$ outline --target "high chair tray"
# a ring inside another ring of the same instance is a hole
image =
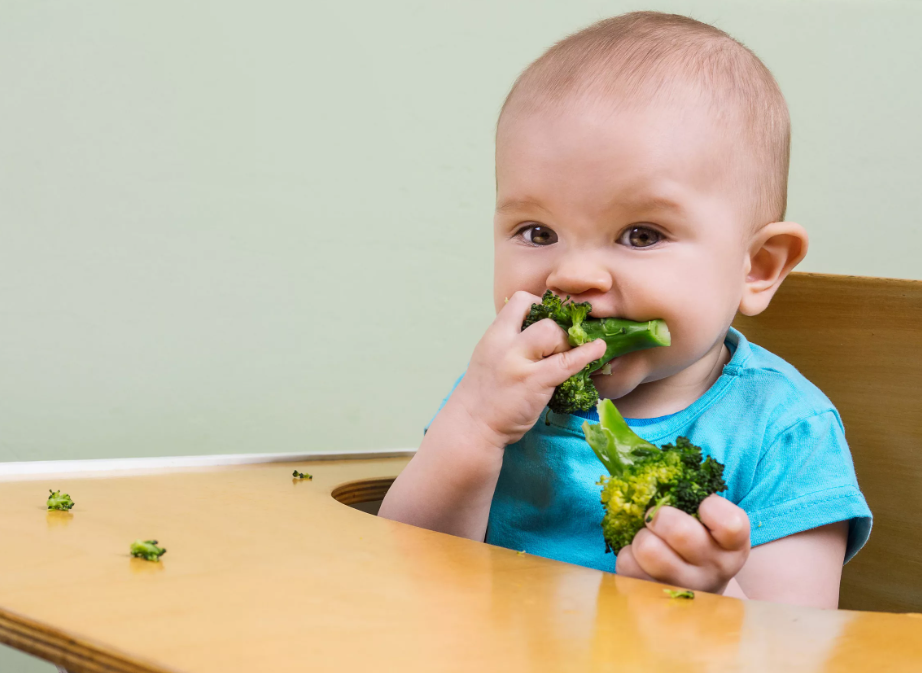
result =
[[[63,666],[72,672],[177,673],[290,673],[306,671],[644,671],[800,671],[849,672],[922,670],[922,619],[917,615],[817,610],[726,598],[699,592],[693,600],[670,599],[664,587],[383,520],[351,506],[377,501],[410,458],[404,456],[319,456],[290,462],[59,475],[8,473],[0,487],[0,641]],[[137,539],[155,539],[168,550],[159,564],[129,557],[129,544]],[[47,512],[44,504],[50,487],[70,494],[77,505],[69,512]],[[314,475],[311,481],[291,479],[294,469]]]

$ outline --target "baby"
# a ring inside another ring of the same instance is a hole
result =
[[[784,278],[806,255],[808,238],[801,225],[784,221],[790,141],[788,109],[773,75],[752,52],[720,30],[682,16],[639,11],[602,21],[558,43],[525,70],[506,99],[497,128],[494,301],[498,315],[476,347],[468,368],[431,423],[417,454],[392,486],[380,510],[381,516],[558,560],[724,595],[836,608],[842,565],[867,541],[872,516],[859,489],[839,416],[829,400],[791,365],[750,342],[730,325],[737,312],[752,316],[765,310]],[[592,305],[592,318],[664,319],[672,335],[672,346],[625,354],[593,379],[602,398],[612,398],[635,432],[658,446],[684,435],[725,465],[726,493],[702,501],[698,518],[665,506],[615,558],[605,554],[597,480],[605,470],[581,435],[581,423],[596,414],[561,415],[545,410],[555,387],[605,352],[602,340],[570,349],[565,332],[548,319],[521,330],[525,314],[546,290]]]

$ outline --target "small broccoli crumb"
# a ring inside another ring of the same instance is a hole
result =
[[[312,480],[312,475],[307,473],[303,473],[295,470],[292,475],[294,479],[308,480]]]
[[[55,510],[68,511],[75,505],[69,494],[61,494],[60,491],[53,491],[49,489],[50,496],[47,501],[47,510]]]
[[[131,556],[142,558],[149,561],[159,562],[161,556],[166,553],[166,549],[157,546],[158,540],[149,540],[145,541],[137,540],[131,544],[130,551]]]
[[[672,598],[677,599],[694,599],[695,595],[693,591],[689,590],[676,590],[664,589],[664,593],[665,593]]]

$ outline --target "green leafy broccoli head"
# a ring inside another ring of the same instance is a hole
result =
[[[541,304],[533,304],[523,323],[522,330],[543,319],[553,319],[568,335],[568,343],[574,347],[602,338],[608,346],[603,357],[589,364],[586,368],[557,387],[548,405],[551,410],[557,413],[570,413],[590,410],[598,400],[598,392],[589,375],[604,367],[614,358],[630,352],[660,346],[667,346],[671,343],[668,329],[662,320],[639,322],[616,318],[592,319],[588,317],[592,309],[590,302],[572,302],[569,297],[562,299],[549,290],[543,295]]]
[[[598,400],[598,392],[587,370],[583,370],[568,379],[556,388],[548,404],[549,408],[557,413],[572,413],[577,410],[590,409]]]
[[[587,441],[610,474],[601,478],[601,501],[605,512],[602,525],[607,551],[617,552],[631,543],[635,535],[645,524],[645,514],[651,507],[672,506],[697,517],[698,507],[705,498],[727,488],[723,478],[724,466],[710,456],[702,460],[702,450],[684,437],[679,437],[674,444],[664,445],[661,449],[637,436],[628,426],[612,402],[607,399],[598,403],[600,424],[583,423],[583,431]]]
[[[130,551],[131,556],[142,558],[149,561],[159,562],[160,558],[167,550],[158,546],[158,540],[149,540],[145,541],[137,540],[131,544]]]
[[[562,328],[567,329],[572,323],[569,312],[564,306],[565,300],[554,294],[549,289],[543,296],[541,304],[533,304],[523,324],[523,329],[543,319],[550,318],[559,324]]]
[[[48,510],[55,510],[68,511],[75,505],[69,494],[61,494],[60,491],[53,491],[49,489],[50,494],[46,504]]]

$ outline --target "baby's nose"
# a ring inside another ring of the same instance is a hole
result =
[[[546,283],[547,288],[559,295],[565,295],[575,296],[592,292],[607,293],[612,287],[612,277],[607,268],[600,264],[589,255],[568,255],[557,264],[548,277]]]

